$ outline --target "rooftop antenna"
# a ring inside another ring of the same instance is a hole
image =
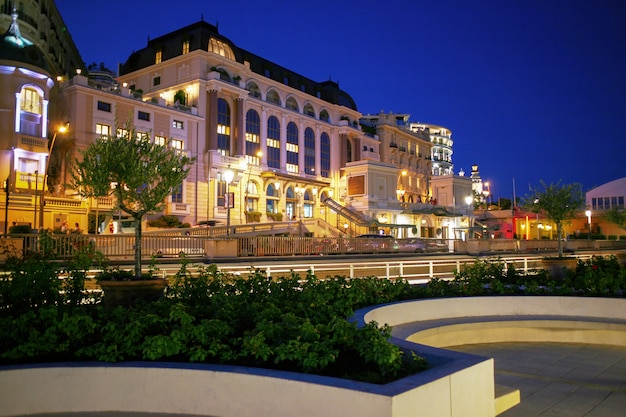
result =
[[[201,17],[201,21],[204,21],[204,16],[202,12]]]

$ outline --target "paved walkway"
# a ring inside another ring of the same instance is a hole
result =
[[[626,417],[626,348],[585,344],[537,343],[495,343],[458,346],[449,349],[495,358],[495,383],[520,389],[522,402],[499,416],[504,417]]]

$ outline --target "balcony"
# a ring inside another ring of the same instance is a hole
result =
[[[185,203],[178,203],[168,202],[167,205],[166,210],[166,214],[169,215],[185,216],[190,214],[190,212],[189,205]]]
[[[42,138],[23,134],[18,134],[17,146],[18,148],[34,152],[48,152],[48,141],[46,138]]]
[[[44,174],[39,174],[16,171],[16,177],[15,186],[16,190],[23,190],[42,191],[44,188]]]

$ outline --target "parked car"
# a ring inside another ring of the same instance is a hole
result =
[[[204,247],[204,240],[198,237],[190,237],[170,237],[166,239],[148,239],[146,243],[148,251],[154,256],[158,257],[175,256],[173,257],[192,256],[204,256],[205,252]]]
[[[385,252],[397,252],[400,246],[397,240],[393,236],[376,234],[366,234],[357,236],[357,239],[353,242],[354,246],[354,252],[370,253]]]
[[[426,239],[425,242],[426,247],[425,250],[427,252],[448,252],[450,251],[447,240],[442,239]]]
[[[399,245],[399,252],[423,253],[426,251],[426,243],[422,239],[416,238],[411,238],[398,241]]]

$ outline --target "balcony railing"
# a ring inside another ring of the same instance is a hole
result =
[[[40,152],[47,152],[48,148],[48,141],[46,138],[42,138],[28,135],[20,134],[17,145],[17,147],[23,149],[31,151]]]
[[[16,177],[15,188],[22,190],[35,190],[40,191],[44,189],[44,174],[39,174],[24,172],[17,172]]]

